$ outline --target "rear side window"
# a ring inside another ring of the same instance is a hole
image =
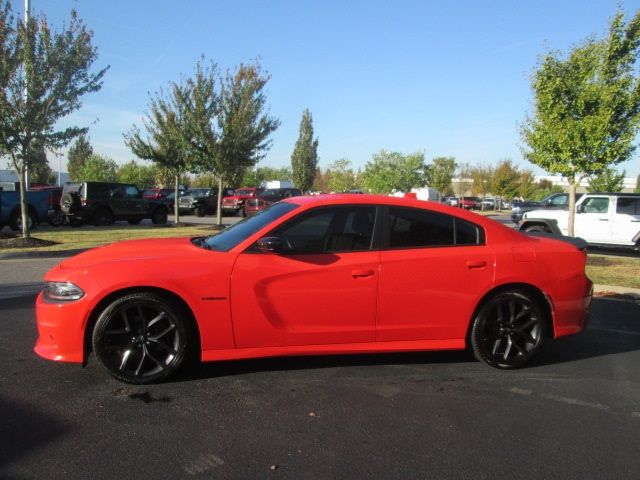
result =
[[[416,209],[392,207],[389,211],[389,248],[409,248],[484,244],[483,230],[473,223],[445,214]]]
[[[640,215],[640,197],[618,197],[616,207],[616,212],[619,214],[636,215]]]

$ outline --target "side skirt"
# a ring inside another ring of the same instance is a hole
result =
[[[427,340],[359,343],[345,344],[336,344],[264,347],[215,350],[207,350],[202,352],[202,361],[232,360],[267,357],[290,356],[317,355],[357,354],[420,351],[449,350],[461,350],[466,348],[465,339],[448,339],[444,340]]]

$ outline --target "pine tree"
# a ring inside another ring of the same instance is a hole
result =
[[[313,184],[318,163],[317,146],[318,148],[318,139],[313,139],[314,132],[312,116],[308,109],[304,109],[299,129],[299,136],[294,148],[291,158],[292,171],[293,181],[296,187],[303,191],[308,191]]]
[[[80,135],[68,151],[67,170],[71,179],[75,181],[82,180],[78,177],[78,173],[86,161],[93,153],[93,149],[89,142],[88,138],[84,135]]]

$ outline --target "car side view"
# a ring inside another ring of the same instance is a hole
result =
[[[86,363],[91,352],[110,375],[126,382],[142,384],[168,379],[192,354],[204,361],[274,356],[464,349],[469,346],[478,359],[496,368],[510,369],[523,366],[538,352],[543,340],[580,332],[585,326],[593,288],[585,273],[586,253],[574,245],[557,239],[531,237],[473,213],[435,203],[409,199],[369,195],[332,195],[287,198],[211,237],[125,241],[87,251],[60,263],[45,275],[45,287],[36,300],[36,314],[39,336],[34,350],[43,357],[57,361]]]

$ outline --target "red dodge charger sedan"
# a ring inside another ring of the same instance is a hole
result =
[[[125,241],[87,251],[62,262],[45,275],[46,286],[37,299],[36,313],[39,336],[34,350],[43,357],[59,361],[85,363],[91,351],[109,374],[128,383],[149,383],[170,377],[191,353],[206,361],[269,356],[464,349],[468,345],[478,359],[497,368],[520,368],[538,351],[543,340],[579,332],[585,327],[593,286],[585,274],[586,253],[574,245],[557,239],[527,236],[480,215],[430,202],[369,195],[335,195],[289,198],[211,237]]]

